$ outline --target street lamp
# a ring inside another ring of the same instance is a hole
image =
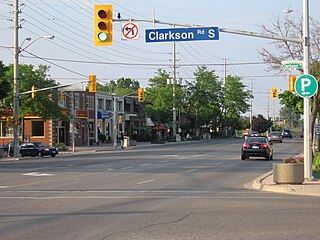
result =
[[[14,3],[14,60],[13,64],[14,68],[13,71],[13,79],[14,85],[13,90],[14,94],[13,99],[13,129],[14,137],[13,135],[14,143],[13,142],[14,150],[14,157],[15,159],[19,159],[19,142],[20,136],[19,109],[19,74],[19,67],[18,69],[19,61],[19,53],[24,50],[32,44],[38,40],[42,38],[52,39],[55,37],[53,36],[47,36],[39,37],[22,49],[19,47],[18,42],[18,36],[19,22],[18,18],[19,12],[19,5],[18,0],[15,0]],[[30,38],[26,38],[23,42],[24,44],[24,41],[29,41],[32,39]]]

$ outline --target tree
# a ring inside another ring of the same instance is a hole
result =
[[[252,130],[260,133],[265,132],[273,125],[272,121],[270,120],[265,119],[262,115],[259,114],[257,117],[253,116],[252,121]]]
[[[121,78],[116,81],[112,80],[104,85],[103,85],[99,83],[97,85],[97,91],[100,92],[107,93],[109,94],[114,93],[121,96],[134,92],[138,92],[137,91],[140,86],[140,84],[138,81],[130,79],[131,78]]]
[[[229,75],[225,80],[225,83],[223,88],[222,107],[222,117],[224,125],[223,128],[230,127],[234,129],[238,128],[240,121],[240,115],[248,110],[249,106],[247,102],[250,96],[250,90],[245,91],[245,85],[241,82],[241,78],[237,76],[233,76]]]
[[[275,48],[275,50],[267,50],[266,48],[262,48],[259,52],[263,58],[264,61],[270,65],[270,69],[281,72],[285,70],[281,67],[281,61],[293,59],[294,60],[299,60],[303,59],[303,47],[302,43],[295,43],[282,40],[277,41],[273,41],[272,44]],[[265,33],[270,34],[278,35],[284,37],[299,38],[303,35],[302,26],[303,26],[301,18],[292,18],[288,15],[282,20],[279,18],[277,18],[273,21],[272,26],[268,27],[264,25],[262,27]],[[309,41],[310,47],[310,66],[311,64],[310,72],[319,82],[320,70],[320,47],[319,43],[320,35],[320,25],[319,21],[315,20],[314,18],[310,18],[310,37]],[[315,132],[314,125],[318,110],[319,91],[313,96],[312,109],[312,114],[311,125]],[[313,152],[315,152],[316,142],[314,137],[313,140]],[[288,98],[294,96],[286,95],[288,102]]]
[[[41,118],[45,120],[50,119],[64,119],[67,117],[63,113],[63,109],[57,106],[57,103],[53,99],[56,94],[56,90],[48,90],[44,91],[38,92],[37,91],[35,99],[32,99],[30,94],[21,95],[20,100],[20,118],[22,118],[27,114],[36,114],[41,116]],[[40,89],[49,87],[56,86],[55,81],[48,76],[49,67],[44,65],[39,65],[37,70],[31,65],[23,65],[19,65],[19,85],[20,93],[26,92],[31,90],[32,86],[34,85],[36,89]],[[10,85],[10,89],[7,93],[2,100],[2,107],[8,109],[12,109],[13,105],[13,83],[11,80]],[[13,79],[13,65],[9,65],[5,70],[4,74],[6,79]]]
[[[219,115],[220,108],[221,108],[219,99],[221,95],[221,85],[214,71],[209,71],[206,66],[200,66],[194,74],[196,78],[194,82],[188,82],[185,89],[186,95],[186,101],[184,105],[188,107],[187,112],[194,115],[194,126],[196,135],[199,136],[200,132],[200,126],[210,124],[214,118]]]
[[[145,101],[147,104],[146,109],[145,109],[148,115],[159,122],[168,122],[168,120],[172,118],[173,98],[172,85],[166,84],[169,78],[169,74],[164,70],[159,69],[156,76],[150,79],[149,80],[149,87],[146,88],[145,95]]]

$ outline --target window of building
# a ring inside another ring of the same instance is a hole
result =
[[[32,136],[44,136],[44,121],[32,121]]]
[[[105,101],[106,105],[106,108],[104,109],[108,110],[112,110],[111,105],[112,105],[112,101],[111,100],[107,100]]]
[[[104,109],[104,107],[103,103],[104,103],[103,99],[98,99],[98,109]]]
[[[88,96],[87,99],[87,109],[92,109],[93,111],[94,107],[94,97],[92,96]]]
[[[74,98],[75,102],[75,108],[79,109],[80,107],[80,98],[79,94],[75,94]]]
[[[13,137],[13,126],[9,126],[7,123],[7,121],[1,121],[0,124],[0,136],[3,137]]]

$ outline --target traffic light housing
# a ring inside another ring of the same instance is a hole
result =
[[[96,75],[90,75],[89,78],[89,92],[96,92]]]
[[[97,46],[111,46],[113,37],[112,34],[112,24],[113,20],[112,15],[112,5],[95,5],[94,14],[94,45]]]
[[[122,123],[124,119],[124,116],[123,115],[119,115],[119,122]]]
[[[31,89],[32,93],[31,91],[31,96],[33,100],[35,97],[35,86],[33,85]]]
[[[276,99],[278,97],[277,94],[277,88],[272,88],[271,91],[271,95],[273,99]]]
[[[65,95],[64,91],[60,91],[60,99],[63,100],[65,99]]]
[[[144,102],[144,88],[138,88],[138,102]]]
[[[291,92],[295,92],[295,88],[296,76],[294,75],[290,75],[289,78],[289,91]]]

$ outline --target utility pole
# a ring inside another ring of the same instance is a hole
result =
[[[252,121],[253,117],[253,100],[252,102],[253,96],[253,82],[251,78],[250,83],[251,88],[250,93],[250,131],[252,131],[253,119]]]
[[[311,143],[311,106],[310,108],[311,103],[311,99],[305,97],[304,100],[304,175],[305,179],[312,179],[312,164]],[[304,53],[303,58],[304,74],[309,74],[310,61],[309,36],[309,0],[303,0],[303,51]]]
[[[15,0],[14,3],[14,64],[13,62],[14,68],[14,73],[13,80],[14,86],[13,107],[13,131],[14,137],[13,135],[14,145],[14,158],[18,159],[19,157],[19,143],[20,135],[19,114],[19,65],[18,67],[19,61],[19,55],[18,36],[19,22],[18,17],[19,11],[18,0]]]
[[[113,93],[113,104],[114,102],[113,111],[113,137],[114,147],[117,148],[117,99],[115,95],[115,93]]]
[[[177,128],[177,119],[176,102],[176,43],[174,40],[173,45],[173,129],[172,136],[173,140],[176,140]]]

